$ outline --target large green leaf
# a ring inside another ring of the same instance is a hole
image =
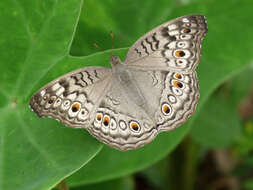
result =
[[[1,66],[0,85],[0,189],[8,190],[23,189],[48,189],[64,178],[85,165],[81,170],[71,177],[69,184],[78,185],[115,178],[136,171],[153,163],[165,156],[176,146],[187,132],[190,126],[195,125],[194,121],[211,92],[224,80],[248,65],[252,59],[253,44],[250,37],[253,26],[249,24],[251,20],[250,16],[253,3],[249,0],[245,1],[234,0],[229,2],[215,0],[181,6],[166,0],[155,0],[145,1],[137,0],[117,1],[87,0],[87,6],[84,5],[84,15],[79,23],[76,39],[71,51],[72,55],[86,55],[95,51],[89,44],[96,42],[99,46],[107,48],[111,46],[110,37],[103,38],[112,29],[116,36],[115,41],[116,47],[130,46],[137,38],[155,26],[175,17],[192,13],[201,13],[207,16],[209,28],[209,32],[203,43],[203,56],[198,71],[200,81],[201,97],[197,112],[191,120],[184,126],[172,132],[164,133],[158,136],[154,142],[147,146],[135,151],[122,152],[106,147],[91,161],[90,161],[103,146],[82,130],[67,129],[52,119],[39,119],[28,107],[29,98],[38,88],[57,77],[74,69],[90,65],[98,65],[109,66],[109,53],[113,52],[123,58],[128,48],[99,53],[84,57],[74,57],[68,56],[82,2],[78,0],[59,1],[55,0],[39,0],[35,1],[23,0],[1,0],[0,5],[1,10],[0,15],[1,24],[0,33],[0,62]],[[94,15],[83,21],[86,15]]]
[[[82,1],[78,0],[64,1],[50,0],[36,1],[24,0],[20,1],[16,0],[0,1],[0,16],[1,20],[0,35],[0,63],[1,67],[0,82],[0,158],[0,190],[11,190],[22,189],[26,190],[39,189],[44,190],[52,187],[63,178],[69,175],[81,167],[96,155],[97,152],[101,149],[101,145],[88,135],[79,131],[64,128],[54,120],[37,118],[28,107],[28,99],[33,87],[42,85],[41,79],[48,71],[53,69],[56,64],[63,63],[70,64],[67,57],[82,5]],[[46,78],[51,80],[51,77]]]
[[[191,133],[192,137],[199,143],[207,147],[212,148],[224,148],[229,146],[239,139],[241,135],[241,126],[238,115],[237,116],[237,111],[234,106],[229,103],[226,99],[215,95],[210,98],[203,107],[203,108],[195,122],[199,124],[192,128]]]
[[[102,190],[100,189],[109,190],[115,189],[118,190],[133,190],[134,188],[134,182],[133,178],[129,177],[123,177],[125,178],[116,179],[100,183],[93,184],[71,188],[71,190]]]
[[[151,0],[147,1],[139,0],[126,0],[122,1],[110,0],[86,0],[83,9],[77,31],[77,34],[74,39],[73,45],[71,49],[71,55],[87,55],[99,51],[91,44],[96,43],[103,49],[111,49],[113,44],[110,34],[111,30],[114,34],[115,48],[131,46],[135,41],[135,40],[146,32],[159,24],[166,21],[170,18],[172,10],[177,4],[171,0],[157,0],[159,1]]]
[[[250,67],[240,73],[229,80],[218,89],[216,93],[214,93],[204,105],[202,109],[195,122],[199,124],[192,128],[191,129],[191,135],[193,139],[200,143],[200,144],[210,148],[223,148],[235,143],[237,141],[243,137],[242,132],[243,127],[239,117],[238,112],[239,105],[242,101],[250,92],[253,82],[252,73],[253,75],[253,68]],[[215,115],[215,117],[211,116]]]

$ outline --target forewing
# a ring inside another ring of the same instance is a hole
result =
[[[33,111],[40,117],[50,117],[58,120],[69,127],[76,128],[86,128],[88,125],[99,103],[105,94],[107,89],[107,85],[109,85],[111,81],[111,70],[106,68],[100,67],[85,67],[87,68],[80,69],[64,75],[51,82],[43,87],[34,94],[30,100],[30,105]]]
[[[173,20],[161,25],[149,32],[138,40],[130,49],[126,57],[124,62],[130,66],[138,69],[153,70],[151,69],[162,70],[176,70],[187,71],[194,70],[199,62],[201,53],[201,42],[203,38],[207,31],[207,27],[205,17],[201,15],[188,15]]]

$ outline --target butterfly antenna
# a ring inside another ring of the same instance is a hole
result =
[[[112,49],[114,49],[114,34],[111,29],[110,34],[110,35],[112,39]]]

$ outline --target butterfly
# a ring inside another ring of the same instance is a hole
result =
[[[201,51],[201,44],[203,37],[207,32],[207,26],[205,17],[201,15],[187,15],[167,22],[155,28],[137,40],[129,50],[123,63],[118,56],[111,55],[110,62],[112,68],[96,67],[86,67],[66,74],[56,79],[43,87],[34,94],[30,100],[30,106],[35,113],[40,117],[51,117],[72,128],[85,128],[88,132],[99,140],[108,145],[122,151],[132,149],[136,149],[149,143],[162,131],[172,130],[181,125],[194,113],[199,99],[199,89],[197,75],[195,69],[200,61]]]

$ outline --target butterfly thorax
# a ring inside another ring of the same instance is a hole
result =
[[[134,82],[134,78],[132,75],[130,70],[129,69],[128,65],[121,61],[119,57],[112,55],[111,55],[110,59],[110,63],[112,66],[113,77],[114,81],[119,83],[123,88],[125,94],[132,100],[133,100],[136,105],[143,106],[145,103],[144,98],[138,86]]]
[[[122,63],[119,57],[112,54],[110,56],[110,63],[112,66],[115,65]]]

